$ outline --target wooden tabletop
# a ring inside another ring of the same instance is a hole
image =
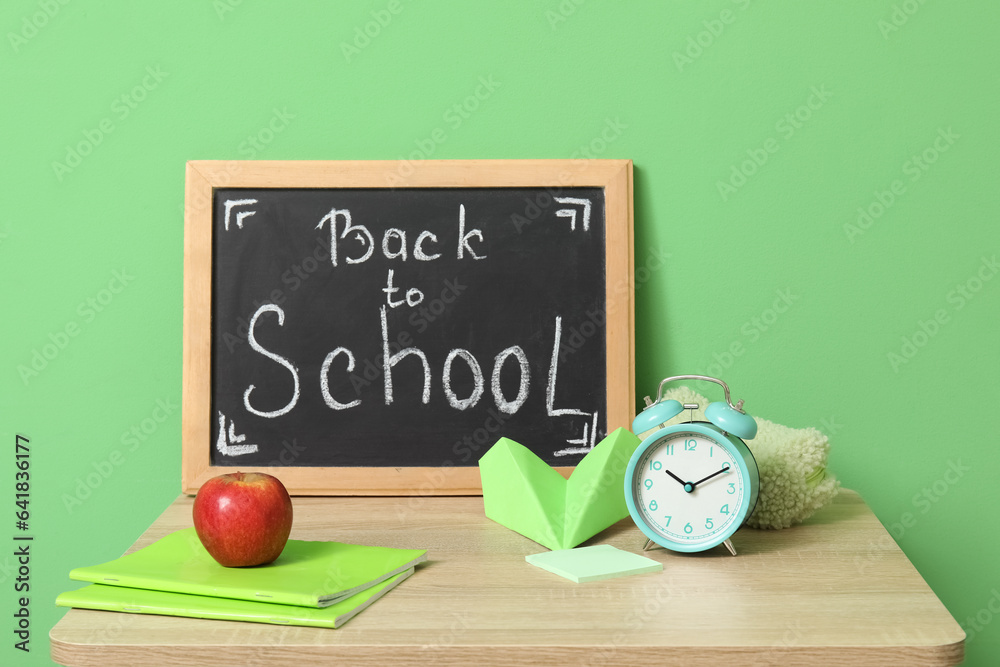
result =
[[[781,531],[740,530],[732,539],[740,555],[732,557],[722,546],[706,554],[678,554],[657,549],[643,554],[665,564],[662,572],[578,585],[527,563],[523,557],[546,549],[484,517],[482,497],[344,498],[296,498],[292,538],[428,549],[428,561],[408,580],[338,630],[334,630],[71,609],[50,632],[52,659],[64,665],[328,665],[493,664],[634,664],[638,662],[718,667],[720,657],[735,665],[954,665],[964,658],[964,633],[855,492],[845,491],[804,525]],[[191,498],[182,496],[134,543],[133,551],[191,523]],[[585,544],[607,543],[639,554],[646,540],[628,518]]]

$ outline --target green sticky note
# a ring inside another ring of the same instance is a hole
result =
[[[660,562],[604,544],[581,548],[551,551],[526,556],[526,562],[578,583],[602,580],[624,576],[662,571],[663,567]]]
[[[567,549],[577,545],[629,515],[624,496],[624,473],[631,456],[641,441],[627,429],[619,428],[598,443],[580,462],[568,480],[525,447],[507,438],[501,438],[479,461],[485,510],[487,517],[551,549]]]

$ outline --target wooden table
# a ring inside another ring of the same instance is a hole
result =
[[[480,497],[348,498],[295,498],[295,523],[291,537],[428,549],[429,560],[408,580],[340,629],[332,630],[71,609],[50,633],[52,658],[65,665],[335,665],[484,664],[671,664],[719,666],[721,657],[734,665],[953,665],[964,658],[964,633],[856,493],[843,490],[835,501],[802,526],[777,532],[743,529],[733,537],[740,556],[732,557],[721,547],[705,554],[683,555],[654,549],[645,554],[664,563],[663,572],[579,585],[525,563],[525,555],[545,550],[541,546],[485,518]],[[131,548],[140,548],[171,532],[191,525],[191,497],[179,497]],[[645,539],[628,518],[590,540],[640,553]]]

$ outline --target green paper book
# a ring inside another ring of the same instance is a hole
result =
[[[308,607],[195,595],[95,584],[60,594],[56,601],[57,606],[125,612],[276,624],[337,628],[365,609],[414,572],[412,568],[324,608]]]
[[[641,441],[629,431],[619,428],[603,439],[578,464],[568,480],[525,447],[507,438],[502,438],[479,460],[485,511],[487,517],[551,549],[567,549],[577,545],[629,515],[624,494],[624,474],[632,454]]]
[[[142,549],[101,565],[74,569],[70,573],[70,579],[116,586],[309,607],[326,607],[426,561],[426,551],[317,541],[289,540],[279,558],[271,564],[247,568],[230,568],[219,565],[202,546],[193,527],[173,533]]]

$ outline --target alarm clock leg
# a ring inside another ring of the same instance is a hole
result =
[[[723,544],[724,544],[731,554],[732,555],[736,557],[737,553],[732,543],[731,539],[727,539]]]

